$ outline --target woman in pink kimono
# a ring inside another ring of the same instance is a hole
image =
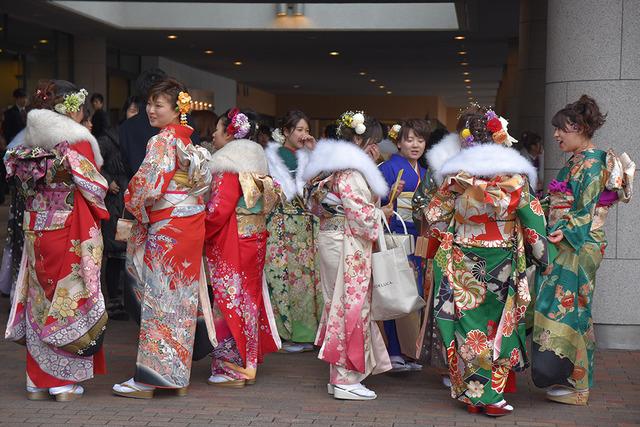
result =
[[[346,112],[340,119],[339,134],[345,141],[321,140],[312,151],[298,150],[297,191],[302,192],[305,182],[310,181],[307,190],[308,203],[313,213],[320,218],[320,230],[318,238],[318,249],[320,257],[320,273],[325,305],[315,344],[320,347],[319,358],[330,364],[330,381],[327,391],[337,399],[358,400],[371,400],[378,396],[360,382],[371,374],[379,374],[392,368],[378,325],[370,318],[371,302],[371,256],[373,243],[381,231],[380,223],[382,212],[377,206],[378,199],[388,193],[388,185],[370,157],[376,156],[376,145],[382,138],[381,126],[376,120],[359,112]]]

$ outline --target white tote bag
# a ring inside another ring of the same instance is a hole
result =
[[[372,320],[389,320],[402,317],[420,309],[426,305],[424,300],[418,294],[414,272],[408,261],[405,249],[400,245],[388,248],[383,232],[385,228],[381,227],[378,237],[379,252],[372,253],[372,293],[371,316]],[[386,219],[383,214],[382,223],[389,229]],[[392,243],[395,237],[391,235]]]
[[[415,251],[415,240],[414,236],[408,233],[405,221],[399,213],[394,211],[393,213],[401,224],[403,228],[404,233],[402,234],[393,233],[390,229],[389,225],[385,221],[386,230],[385,237],[385,241],[388,247],[394,248],[399,246],[404,248],[406,254],[413,255]]]

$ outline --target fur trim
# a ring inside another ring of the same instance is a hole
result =
[[[295,186],[297,193],[302,196],[304,193],[304,188],[307,182],[302,178],[308,165],[311,153],[312,152],[305,148],[302,148],[296,151],[297,163],[298,164],[295,176]]]
[[[88,141],[91,145],[97,167],[101,167],[103,163],[103,159],[100,152],[99,145],[95,138],[88,129],[67,116],[45,109],[34,109],[29,112],[27,116],[27,122],[24,145],[28,147],[39,147],[45,149],[51,149],[60,143],[65,141],[71,144],[77,143],[83,141]]]
[[[443,165],[451,158],[460,152],[461,146],[459,138],[455,132],[448,134],[430,149],[429,149],[425,155],[429,168],[436,174],[441,170]]]
[[[389,188],[386,181],[374,162],[364,151],[352,143],[344,141],[325,139],[319,141],[314,150],[308,154],[308,159],[305,159],[302,169],[300,167],[301,164],[299,156],[299,167],[296,177],[300,176],[301,180],[305,182],[313,178],[323,172],[329,172],[331,173],[344,170],[355,170],[361,173],[374,193],[382,198],[388,194]]]
[[[213,154],[210,164],[211,173],[220,173],[224,172],[239,173],[256,173],[261,175],[265,175],[269,174],[269,169],[263,148],[255,142],[247,139],[238,139],[230,142]]]
[[[507,174],[526,174],[529,179],[529,183],[534,186],[537,181],[537,172],[535,167],[525,158],[514,149],[495,144],[483,144],[461,150],[460,152],[445,163],[440,170],[436,172],[435,178],[438,184],[442,183],[446,176],[457,174],[460,170],[479,177],[490,178],[498,175]]]
[[[292,200],[296,194],[296,186],[289,170],[284,162],[278,153],[278,150],[283,146],[281,144],[274,142],[270,142],[264,150],[268,165],[271,177],[280,185],[288,201]]]

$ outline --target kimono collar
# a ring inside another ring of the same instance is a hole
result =
[[[281,187],[288,201],[292,200],[296,194],[296,189],[294,180],[284,162],[278,153],[279,148],[283,146],[274,142],[270,142],[265,149],[265,153],[270,173],[272,177]]]
[[[163,128],[161,132],[167,131],[173,134],[178,138],[186,142],[191,143],[190,138],[194,131],[192,127],[179,124],[169,124]]]
[[[330,173],[346,170],[355,170],[361,173],[374,193],[381,197],[386,196],[389,190],[386,180],[373,161],[361,148],[350,142],[326,139],[319,141],[314,150],[310,152],[305,149],[300,149],[296,152],[298,159],[298,169],[296,173],[296,186],[299,194],[303,194],[305,183],[323,172]]]
[[[71,145],[84,141],[88,142],[91,146],[97,167],[102,167],[103,161],[98,142],[88,129],[75,121],[69,117],[47,109],[32,109],[27,116],[27,123],[24,136],[24,147],[39,147],[49,151],[62,142],[67,142]]]

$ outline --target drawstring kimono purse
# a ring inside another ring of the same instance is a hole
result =
[[[123,218],[127,209],[123,208],[123,212],[122,217],[118,219],[116,226],[115,240],[122,242],[127,242],[131,234],[133,226],[137,220]]]
[[[372,290],[371,319],[376,320],[389,320],[403,317],[426,306],[425,301],[419,296],[414,272],[407,258],[407,253],[402,245],[395,241],[395,235],[384,235],[382,226],[378,238],[379,252],[372,253]],[[388,231],[389,227],[386,218],[382,215],[382,222]],[[386,237],[390,237],[393,247],[387,247]]]

